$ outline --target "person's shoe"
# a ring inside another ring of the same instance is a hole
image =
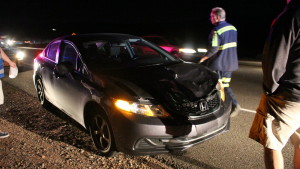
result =
[[[238,103],[235,107],[233,104],[232,110],[230,116],[230,117],[234,117],[238,115],[241,109],[241,107]]]
[[[0,138],[4,138],[9,137],[9,134],[5,132],[0,132]]]

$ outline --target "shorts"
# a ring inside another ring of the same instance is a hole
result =
[[[0,79],[0,104],[1,106],[4,102],[4,97],[2,87],[2,83]]]
[[[293,145],[300,148],[300,102],[295,102],[286,100],[281,96],[275,95],[267,96],[263,94],[258,108],[250,130],[249,137],[255,140],[260,143],[267,148],[280,151],[286,144],[290,140]]]

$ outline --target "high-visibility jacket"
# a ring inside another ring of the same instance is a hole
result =
[[[211,69],[219,71],[233,71],[238,69],[237,45],[237,30],[234,26],[230,24],[225,21],[221,21],[213,28],[209,36],[209,45],[208,50],[205,56],[209,57],[207,64]]]

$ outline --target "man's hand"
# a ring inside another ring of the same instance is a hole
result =
[[[3,60],[9,64],[11,68],[12,67],[16,67],[16,65],[13,61],[12,62],[3,50],[4,49],[0,48],[0,52]]]
[[[2,49],[3,48],[0,48],[0,52],[3,60],[8,63],[10,67],[17,67],[16,63],[10,60],[8,56],[6,54]]]
[[[203,63],[204,61],[208,59],[208,58],[209,57],[206,56],[202,57],[200,61],[199,62],[199,63]]]
[[[15,63],[11,61],[12,62],[9,62],[10,67],[11,67],[15,68],[16,66],[16,64]]]

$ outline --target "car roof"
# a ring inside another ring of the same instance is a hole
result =
[[[86,34],[70,35],[62,36],[55,39],[52,41],[62,40],[77,41],[89,41],[95,39],[95,40],[104,39],[115,40],[113,39],[119,40],[134,39],[140,39],[141,37],[136,36],[128,34],[116,33],[88,33],[90,34]]]

